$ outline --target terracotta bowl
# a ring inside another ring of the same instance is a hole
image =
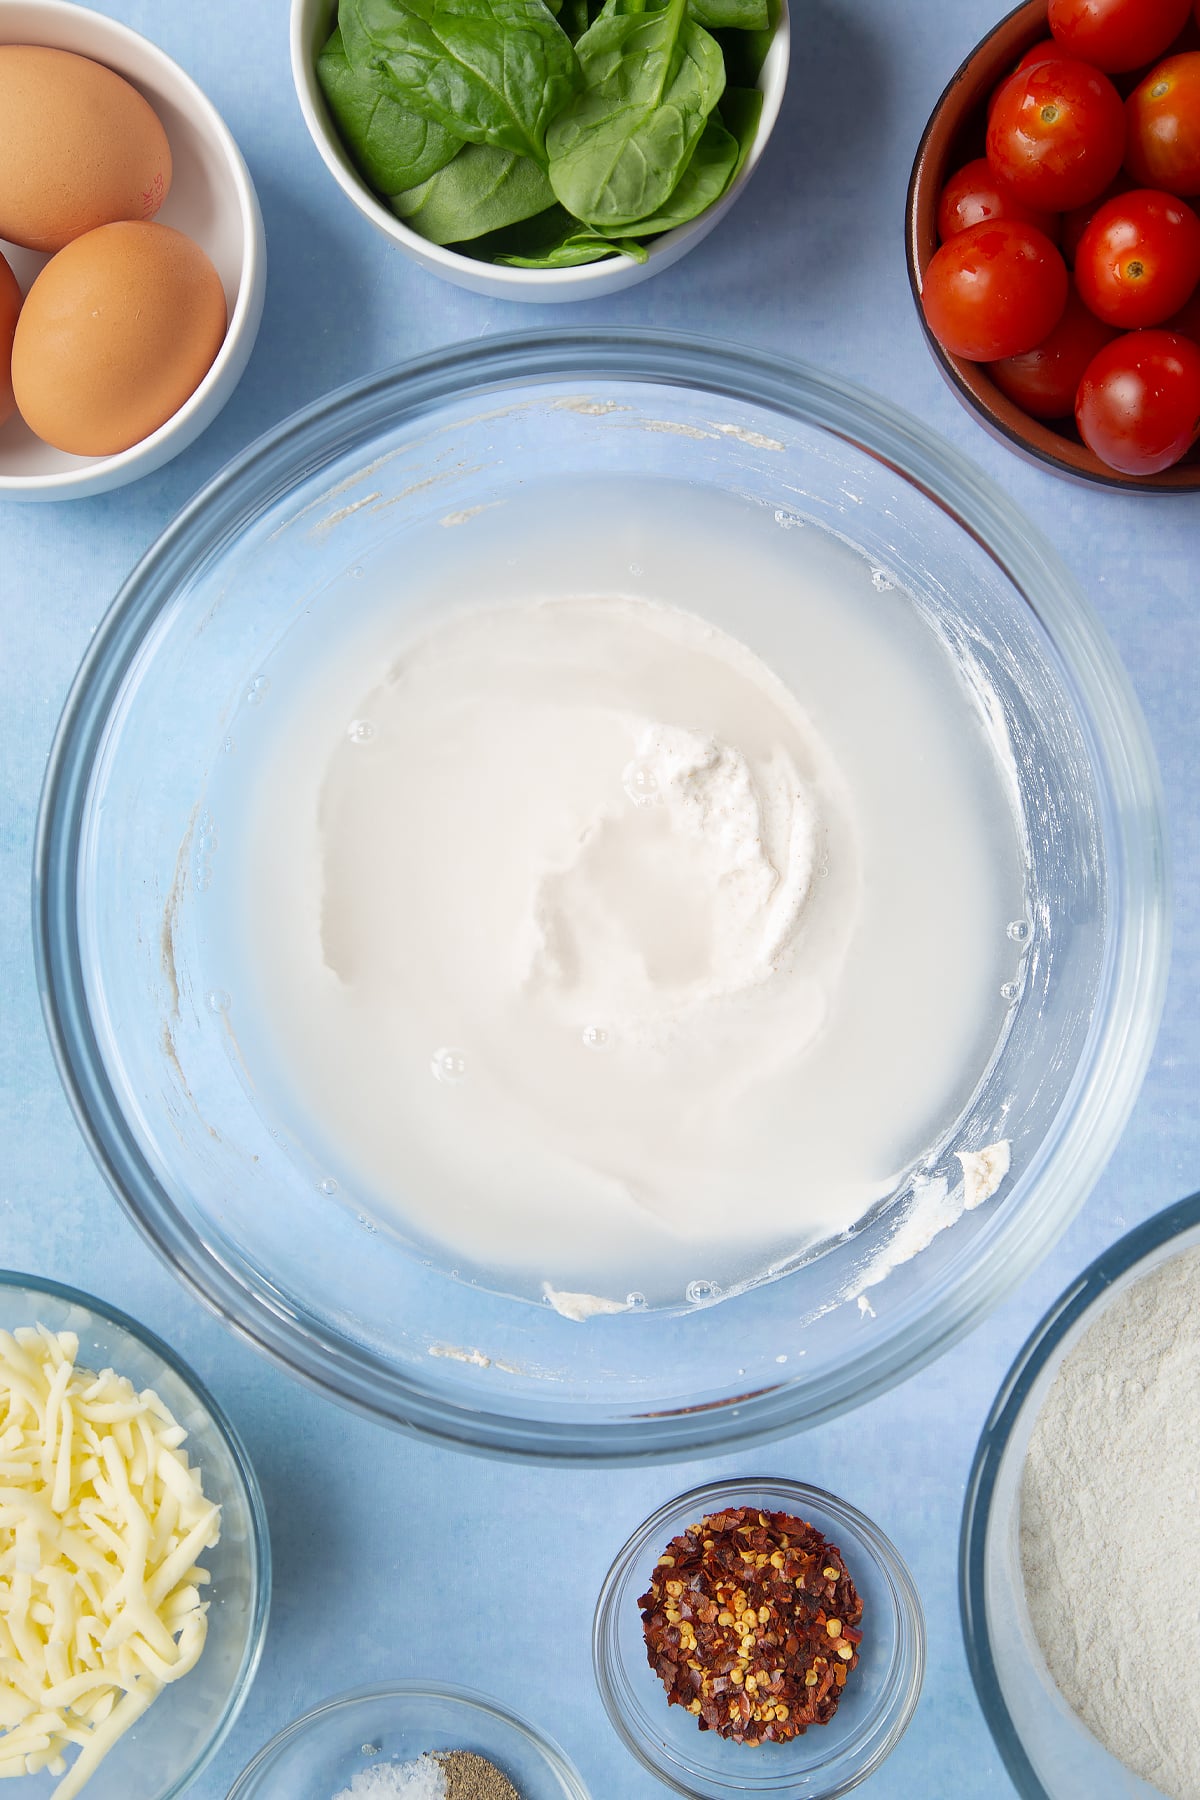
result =
[[[1008,399],[990,379],[985,367],[951,355],[939,345],[926,328],[920,302],[924,273],[938,245],[936,214],[940,192],[950,174],[967,161],[983,154],[987,101],[996,84],[1011,71],[1028,48],[1048,35],[1046,0],[1025,0],[978,44],[955,73],[934,108],[916,153],[906,205],[907,259],[912,290],[928,345],[943,375],[960,400],[994,436],[1029,459],[1072,479],[1113,488],[1161,493],[1200,492],[1200,444],[1182,462],[1153,476],[1128,476],[1106,466],[1080,440],[1071,422],[1062,422],[1061,428],[1033,419]]]

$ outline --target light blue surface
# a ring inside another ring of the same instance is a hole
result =
[[[650,1509],[684,1488],[726,1473],[776,1472],[835,1489],[878,1520],[909,1560],[926,1605],[930,1643],[926,1691],[906,1740],[865,1790],[876,1800],[961,1800],[1012,1796],[972,1694],[958,1635],[956,1565],[959,1506],[975,1439],[1001,1375],[1036,1319],[1067,1280],[1128,1225],[1200,1184],[1200,1117],[1195,1106],[1200,1039],[1193,998],[1200,969],[1199,715],[1194,672],[1200,665],[1200,498],[1125,497],[1077,489],[1020,462],[984,435],[943,386],[921,341],[903,266],[902,209],[910,159],[928,110],[956,63],[1001,9],[995,0],[817,0],[797,7],[791,88],[775,138],[745,199],[704,245],[665,275],[610,301],[536,312],[459,293],[417,270],[361,220],[336,189],[305,134],[290,85],[284,0],[214,0],[206,7],[112,0],[104,7],[155,39],[201,83],[226,117],[248,159],[266,217],[271,263],[262,336],[238,395],[206,436],[169,467],[112,496],[43,507],[0,506],[0,854],[0,1149],[0,1262],[75,1283],[117,1302],[170,1341],[220,1397],[252,1448],[271,1513],[276,1565],[276,1605],[263,1671],[241,1721],[194,1796],[218,1800],[261,1741],[315,1700],[360,1682],[427,1673],[488,1690],[556,1733],[600,1800],[651,1800],[663,1791],[620,1748],[594,1696],[588,1650],[593,1599],[613,1550]],[[439,344],[515,328],[602,322],[686,327],[798,355],[855,378],[911,409],[987,469],[1055,540],[1117,641],[1148,715],[1166,781],[1177,894],[1176,949],[1165,1021],[1146,1087],[1115,1159],[1081,1217],[1020,1293],[948,1356],[902,1388],[832,1426],[756,1453],[633,1473],[560,1473],[465,1460],[387,1435],[302,1391],[238,1343],[179,1289],[125,1222],[84,1151],[53,1073],[34,989],[27,914],[31,837],[44,762],[65,691],[94,624],[130,566],[197,486],[249,438],[328,387]]]

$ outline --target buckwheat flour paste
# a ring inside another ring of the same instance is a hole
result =
[[[1115,1298],[1065,1359],[1034,1428],[1024,1472],[1021,1505],[1021,1555],[1030,1616],[1052,1676],[1069,1705],[1110,1753],[1172,1800],[1196,1800],[1200,1793],[1200,1437],[1195,1426],[1200,1386],[1200,1251],[1188,1251],[1169,1260]]]

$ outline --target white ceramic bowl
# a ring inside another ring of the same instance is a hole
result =
[[[166,130],[174,162],[171,191],[157,218],[198,241],[214,264],[225,288],[229,319],[225,340],[203,382],[173,417],[135,446],[110,457],[82,457],[60,451],[36,438],[17,414],[0,429],[0,499],[57,500],[94,495],[125,484],[162,466],[196,439],[225,405],[245,369],[261,321],[266,275],[265,234],[256,194],[241,153],[219,114],[198,86],[163,51],[125,26],[68,0],[0,0],[0,44],[34,44],[90,56],[130,81],[151,104]],[[25,292],[48,257],[0,241],[0,246]]]
[[[566,302],[602,297],[634,285],[672,265],[704,239],[738,199],[756,167],[777,120],[785,92],[790,56],[789,0],[780,0],[780,18],[757,84],[763,95],[763,109],[755,140],[735,181],[718,201],[697,218],[667,233],[648,245],[648,260],[640,263],[623,255],[575,268],[548,271],[511,268],[479,261],[454,249],[433,244],[400,221],[373,192],[356,169],[334,128],[316,74],[316,60],[334,25],[338,0],[291,0],[291,53],[293,77],[305,123],[323,160],[344,193],[373,225],[423,267],[457,286],[495,298],[543,303]]]

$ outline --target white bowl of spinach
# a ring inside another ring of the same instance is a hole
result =
[[[629,285],[673,263],[712,229],[745,185],[773,128],[782,100],[789,58],[788,0],[292,0],[293,75],[308,130],[339,185],[365,216],[425,267],[458,285],[499,297],[552,301],[598,296]]]

